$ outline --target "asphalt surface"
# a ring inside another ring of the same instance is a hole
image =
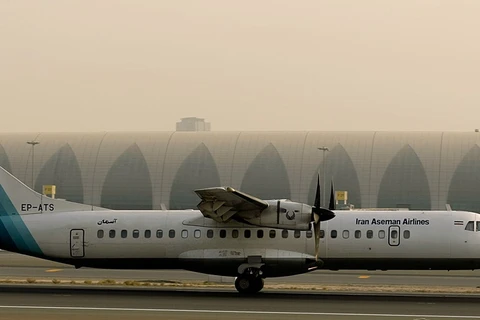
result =
[[[236,319],[317,319],[333,320],[356,319],[395,319],[429,320],[452,319],[480,319],[480,294],[472,295],[465,294],[457,295],[452,294],[346,293],[313,291],[283,291],[266,288],[259,294],[252,296],[239,295],[232,287],[225,288],[193,289],[164,287],[88,286],[44,285],[40,284],[26,285],[0,284],[0,320],[47,320],[67,319],[72,320],[89,318],[93,320],[114,319]],[[75,269],[69,266],[6,252],[0,252],[0,279],[24,279],[28,278],[47,279],[105,279],[151,281],[212,281],[211,276],[180,270],[139,271],[127,270]],[[474,289],[480,286],[480,271],[474,271],[337,271],[320,270],[311,273],[289,277],[267,279],[265,283],[318,284],[349,285],[354,288],[363,284],[429,286],[460,286]],[[231,278],[222,279],[230,284]]]
[[[362,320],[371,319],[407,319],[424,320],[453,319],[480,319],[479,305],[480,297],[458,296],[447,297],[438,295],[406,295],[402,296],[378,295],[355,295],[312,293],[300,293],[294,294],[268,291],[252,296],[243,296],[231,290],[214,290],[130,289],[51,288],[36,286],[0,286],[0,320],[41,319],[83,319],[87,317],[93,320],[102,319],[185,319],[292,319],[354,319]]]

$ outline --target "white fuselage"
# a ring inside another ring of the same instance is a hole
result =
[[[267,276],[280,276],[306,272],[313,269],[317,264],[314,260],[314,241],[311,231],[285,231],[280,229],[260,228],[237,222],[219,223],[204,217],[199,211],[187,210],[183,211],[90,211],[23,215],[22,218],[41,250],[43,258],[69,263],[78,266],[142,269],[180,268],[213,274],[236,276],[238,266],[251,257],[260,257],[267,267]],[[472,269],[480,267],[480,219],[476,213],[449,211],[336,211],[336,218],[321,224],[320,255],[324,269]],[[465,230],[469,221],[473,223],[473,230]]]

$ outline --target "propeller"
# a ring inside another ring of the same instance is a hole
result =
[[[336,210],[336,206],[334,190],[334,183],[332,179],[331,184],[331,191],[330,195],[329,210]]]
[[[326,221],[331,219],[335,217],[335,213],[331,210],[335,210],[335,204],[333,190],[333,180],[331,187],[331,194],[330,198],[329,209],[321,208],[320,189],[320,179],[318,174],[317,181],[317,185],[315,197],[314,204],[312,208],[312,220],[314,227],[315,251],[315,260],[319,261],[318,260],[319,251],[320,231],[320,225],[321,221]]]

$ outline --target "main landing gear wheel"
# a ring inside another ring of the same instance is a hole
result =
[[[256,293],[263,289],[264,284],[264,280],[262,278],[249,275],[241,275],[236,278],[235,283],[235,287],[239,293],[250,293],[248,294]]]

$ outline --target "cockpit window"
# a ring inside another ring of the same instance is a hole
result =
[[[480,232],[480,221],[477,221],[476,224],[476,231],[479,232]]]
[[[465,230],[470,231],[476,231],[474,230],[475,228],[474,221],[469,221],[466,225]]]

